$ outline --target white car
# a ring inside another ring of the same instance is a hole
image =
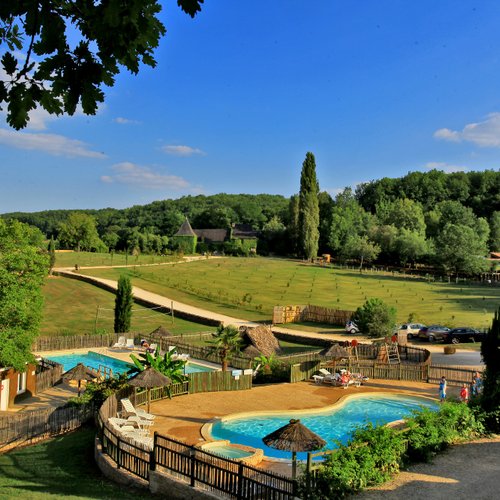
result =
[[[421,324],[417,323],[408,323],[401,325],[398,330],[398,333],[406,333],[407,335],[407,339],[409,340],[415,337],[418,337],[418,332],[419,334],[420,329],[425,328],[426,325]]]
[[[346,332],[351,334],[355,334],[360,332],[359,328],[355,322],[353,321],[348,321],[345,326],[345,330]]]

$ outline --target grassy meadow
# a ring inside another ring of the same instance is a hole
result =
[[[135,256],[118,253],[105,253],[66,251],[56,251],[56,267],[74,267],[76,264],[82,267],[89,266],[114,266],[156,264],[174,261],[180,258],[175,255],[160,256],[158,255],[146,255],[140,254]]]
[[[99,307],[97,330],[101,332],[113,332],[115,295],[109,292],[84,282],[66,278],[52,276],[47,279],[43,289],[45,303],[40,335],[84,334],[95,332],[97,309]],[[170,315],[133,304],[131,332],[149,333],[161,325],[176,334],[214,330],[211,327],[176,318],[173,323]]]
[[[259,258],[231,258],[227,257],[165,266],[83,270],[87,274],[116,280],[122,273],[131,277],[133,285],[186,303],[229,315],[233,315],[256,321],[271,321],[273,305],[284,305],[311,304],[340,309],[354,310],[369,298],[378,297],[397,309],[398,322],[405,322],[411,314],[413,319],[427,324],[442,323],[451,326],[469,325],[477,327],[486,327],[490,325],[492,316],[500,302],[500,288],[488,286],[426,281],[422,279],[376,271],[360,273],[354,270],[314,266],[300,262],[281,259]]]

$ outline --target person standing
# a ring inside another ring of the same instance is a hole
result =
[[[467,385],[464,382],[460,391],[460,397],[461,401],[467,403],[469,398],[469,393]]]
[[[442,377],[439,384],[439,397],[441,402],[444,402],[446,398],[447,383],[444,375]]]

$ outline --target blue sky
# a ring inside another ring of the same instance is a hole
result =
[[[162,19],[168,31],[156,53],[157,68],[143,67],[138,76],[121,73],[114,87],[106,90],[106,100],[96,116],[51,117],[36,111],[29,128],[19,132],[9,129],[4,120],[0,125],[0,212],[112,207],[121,208],[190,194],[241,193],[269,193],[289,196],[298,191],[301,166],[307,151],[315,153],[320,188],[334,195],[342,188],[385,176],[399,177],[410,171],[437,168],[447,171],[498,169],[500,154],[500,3],[496,0],[420,0],[416,3],[405,0],[255,0],[249,3],[232,0],[208,0],[194,20],[181,11],[174,0],[164,0]]]

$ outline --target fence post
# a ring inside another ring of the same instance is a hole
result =
[[[237,500],[242,500],[243,498],[243,463],[241,460],[238,464],[238,475],[237,496]]]
[[[155,430],[153,437],[153,449],[150,453],[150,470],[155,472],[156,468],[156,453],[157,437],[157,433]]]
[[[120,445],[121,441],[119,437],[117,435],[117,468],[120,469],[121,457],[121,450]]]
[[[190,483],[191,487],[195,487],[195,451],[193,447],[191,447],[190,450]]]

